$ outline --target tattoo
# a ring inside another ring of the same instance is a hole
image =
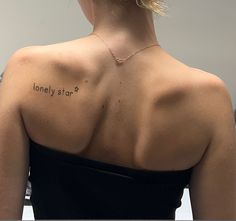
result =
[[[66,90],[63,88],[64,89],[59,89],[57,90],[51,87],[51,86],[50,84],[47,88],[47,86],[42,86],[36,85],[36,83],[33,84],[33,89],[34,91],[47,94],[52,97],[57,95],[58,96],[63,96],[70,97],[75,94],[79,92],[79,87],[77,86],[75,86],[73,91]]]

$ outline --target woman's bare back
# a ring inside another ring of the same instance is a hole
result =
[[[207,87],[207,73],[187,66],[175,59],[161,48],[150,48],[133,57],[120,66],[116,65],[108,50],[99,41],[85,38],[74,41],[41,47],[37,47],[25,61],[32,64],[29,72],[24,75],[24,88],[28,88],[21,106],[22,114],[26,129],[28,134],[34,141],[54,149],[71,153],[87,158],[109,163],[135,168],[154,170],[183,170],[198,164],[209,142],[210,136],[209,126],[204,115],[204,109],[201,105],[201,90]]]

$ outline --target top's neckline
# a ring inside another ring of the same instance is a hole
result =
[[[97,168],[101,168],[115,170],[126,172],[143,173],[156,174],[158,173],[163,174],[167,173],[168,174],[175,174],[186,173],[190,172],[193,168],[194,167],[187,168],[189,169],[177,170],[158,170],[138,169],[124,166],[112,164],[92,159],[82,157],[77,155],[62,151],[54,149],[50,147],[40,144],[29,138],[29,140],[33,145],[34,143],[33,147],[37,149],[37,151],[50,156],[54,158],[55,159],[57,159],[77,164],[82,164],[87,166],[91,166]]]

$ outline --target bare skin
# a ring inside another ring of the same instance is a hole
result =
[[[22,105],[22,114],[28,135],[36,142],[55,149],[106,162],[130,167],[154,170],[185,170],[197,164],[209,142],[210,134],[204,118],[200,122],[198,117],[193,118],[194,114],[202,115],[196,108],[196,104],[193,100],[196,92],[194,87],[208,85],[204,79],[204,73],[190,68],[172,57],[161,48],[150,48],[133,57],[122,66],[117,66],[107,49],[94,35],[79,40],[48,46],[38,49],[38,61],[47,60],[49,65],[42,65],[45,75],[40,69],[27,75],[25,80],[29,85],[27,94]],[[69,91],[77,86],[81,89],[71,96],[57,96],[52,90],[64,88]],[[40,93],[32,89],[33,82],[40,86],[51,87],[51,96],[47,93]],[[88,50],[89,45],[93,45],[93,49]]]

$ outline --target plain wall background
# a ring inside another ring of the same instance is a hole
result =
[[[236,107],[236,89],[235,85],[236,63],[236,57],[235,53],[236,49],[236,0],[166,0],[168,7],[168,17],[157,17],[155,23],[157,36],[161,46],[173,56],[189,66],[201,69],[219,76],[225,82],[232,99],[233,106]],[[76,0],[0,0],[0,24],[1,28],[0,41],[0,73],[2,73],[10,56],[17,50],[23,47],[33,45],[43,45],[56,43],[76,39],[87,35],[92,32],[92,27],[85,18]]]

